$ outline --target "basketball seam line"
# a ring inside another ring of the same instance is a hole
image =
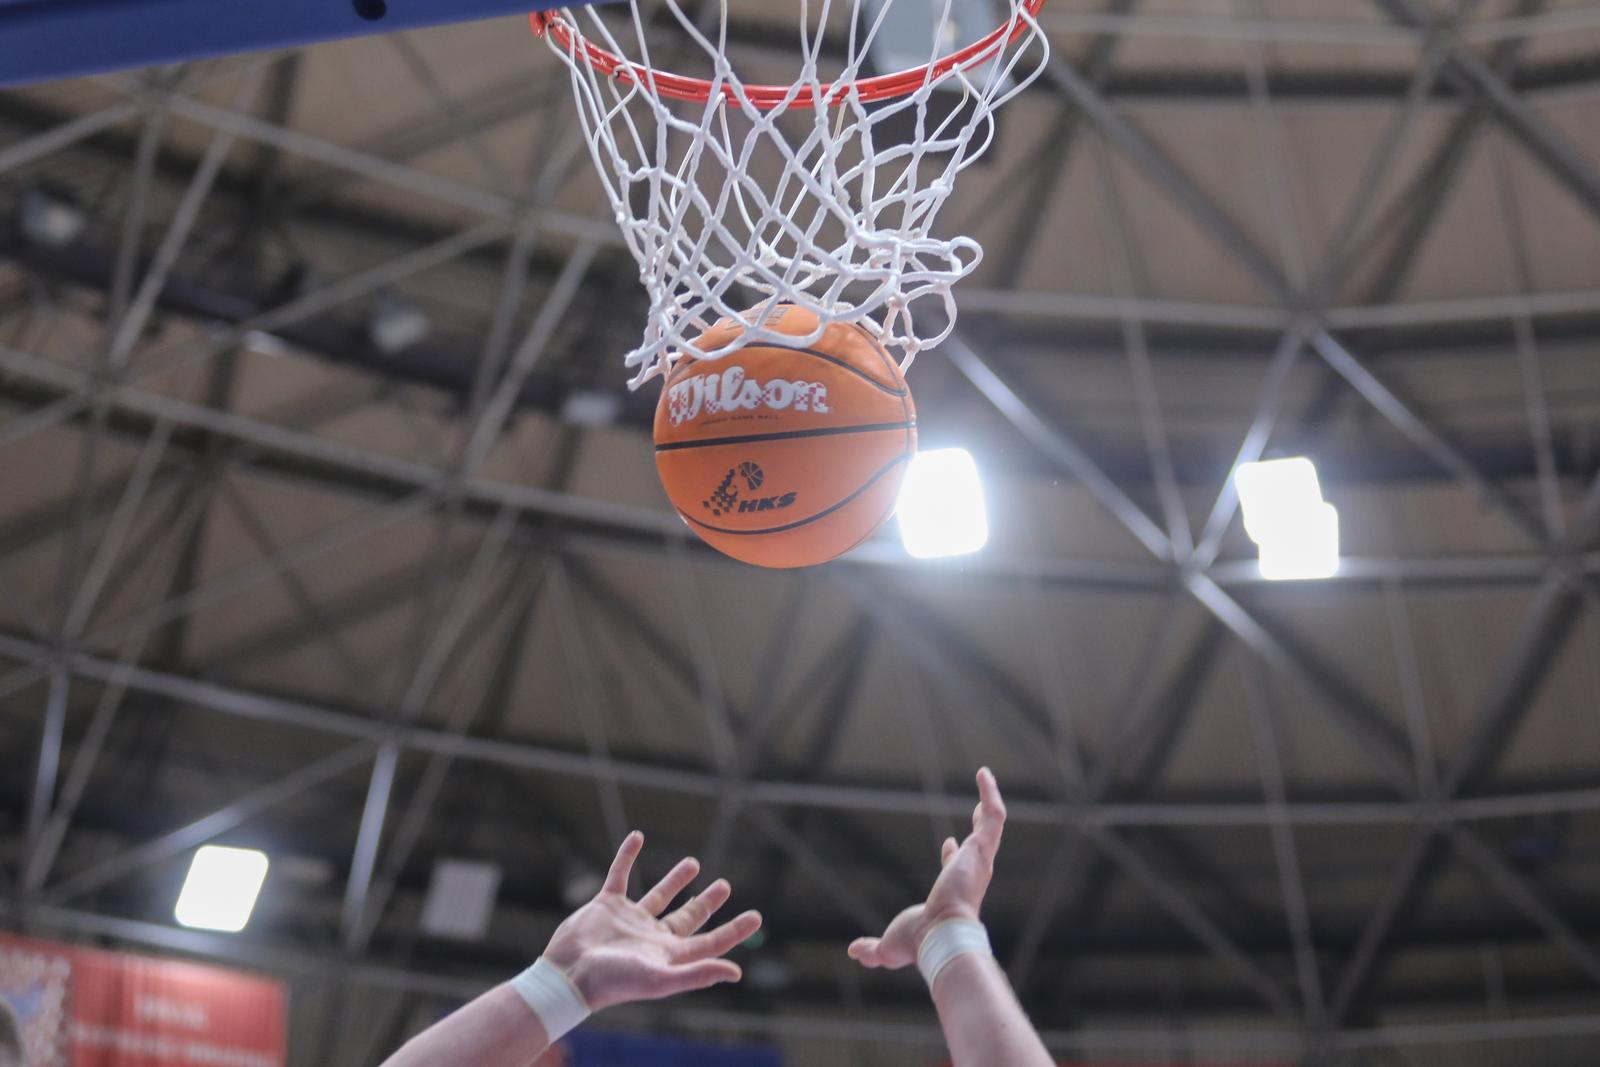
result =
[[[898,389],[887,386],[858,368],[839,358],[808,347],[793,347],[778,345],[769,345],[772,347],[806,354],[835,365],[857,376],[882,392],[903,399],[909,395],[909,389]],[[882,360],[888,359],[874,342],[873,352]],[[887,364],[892,368],[892,362]]]
[[[914,456],[916,450],[915,441],[915,420],[914,411],[911,405],[911,394],[908,386],[899,390],[887,390],[891,394],[899,398],[906,423],[906,453]],[[873,351],[877,354],[890,374],[904,379],[901,369],[894,362],[883,345],[858,323],[849,323],[852,327],[869,340]]]
[[[745,444],[852,434],[915,429],[915,420],[900,422],[872,424],[859,424],[846,426],[775,432],[755,435],[735,436],[659,444],[655,445],[656,453],[737,444]]]
[[[903,399],[909,395],[909,389],[898,389],[887,386],[846,361],[809,347],[784,345],[760,340],[745,346],[737,352],[762,349],[769,349],[808,355],[835,365],[855,375],[882,392]],[[666,383],[668,387],[677,384],[671,379],[674,372],[668,372]],[[874,351],[881,360],[886,360],[887,356],[875,347]],[[701,360],[700,363],[715,363],[715,360]],[[870,335],[863,329],[862,334],[870,339]],[[892,360],[887,366],[893,367]],[[730,353],[729,358],[738,353]]]
[[[835,504],[811,516],[783,526],[752,530],[738,530],[712,526],[680,510],[680,515],[690,523],[713,532],[738,536],[753,536],[786,532],[802,527],[826,517],[851,503],[875,484],[896,465],[908,462],[911,458],[909,454],[903,453],[875,473],[855,491]],[[877,529],[875,528],[850,548],[856,547]]]

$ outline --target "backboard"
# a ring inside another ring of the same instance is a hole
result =
[[[0,86],[16,85],[243,52],[269,50],[319,41],[543,10],[556,5],[554,0],[0,0]]]

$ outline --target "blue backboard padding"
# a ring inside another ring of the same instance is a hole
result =
[[[528,12],[569,4],[573,0],[0,0],[0,87],[242,52],[274,49],[332,39]]]

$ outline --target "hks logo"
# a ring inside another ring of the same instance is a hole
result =
[[[736,482],[742,480],[748,491],[754,492],[765,482],[765,475],[760,466],[751,461],[745,461],[727,471],[724,477],[702,503],[702,507],[718,517],[736,511],[741,514],[784,509],[790,507],[796,502],[798,494],[793,492],[762,498],[753,498],[740,499],[740,489]]]

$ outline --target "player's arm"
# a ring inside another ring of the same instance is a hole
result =
[[[849,955],[865,966],[897,969],[916,963],[928,982],[955,1067],[1052,1067],[1053,1062],[992,954],[978,913],[990,882],[1007,812],[994,775],[986,768],[978,773],[980,801],[973,813],[973,832],[961,843],[950,837],[941,846],[941,871],[926,902],[908,908],[892,921],[881,937],[860,938],[849,946]]]
[[[698,861],[685,858],[638,902],[627,899],[628,876],[643,845],[643,836],[635,831],[624,840],[598,896],[561,923],[537,963],[517,978],[486,993],[404,1045],[383,1067],[525,1067],[591,1013],[621,1003],[656,999],[741,979],[738,965],[722,957],[761,927],[760,915],[752,910],[706,933],[699,932],[732,895],[730,885],[720,878],[669,915],[666,908],[699,874]]]

